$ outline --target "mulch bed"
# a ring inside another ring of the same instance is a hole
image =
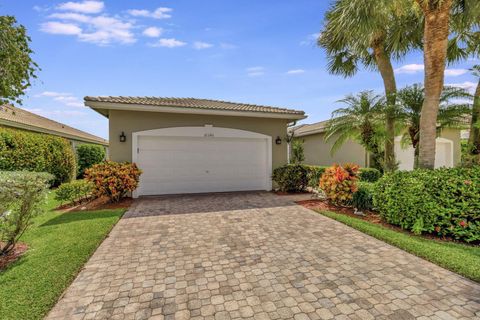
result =
[[[385,225],[382,221],[379,215],[373,212],[369,211],[363,211],[364,216],[355,214],[353,208],[349,207],[344,207],[336,206],[324,200],[312,199],[313,200],[296,201],[296,203],[305,207],[312,210],[330,211],[347,215],[364,220],[374,223]]]
[[[133,199],[129,197],[124,198],[116,203],[110,203],[108,197],[101,197],[86,202],[73,205],[63,205],[56,208],[56,210],[67,212],[91,210],[117,209],[124,208],[129,208],[133,202]]]
[[[17,243],[12,251],[6,255],[4,256],[0,256],[0,271],[6,269],[8,265],[14,262],[18,259],[28,250],[28,246],[26,244],[22,243]]]

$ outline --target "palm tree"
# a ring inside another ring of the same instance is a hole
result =
[[[381,96],[373,94],[373,91],[363,91],[356,96],[350,95],[338,102],[344,103],[346,107],[336,109],[332,114],[332,118],[329,122],[324,140],[328,141],[335,139],[331,149],[332,154],[336,152],[346,141],[351,140],[357,141],[372,155],[373,167],[382,169],[382,150],[380,146],[381,129],[380,124],[385,101]]]
[[[463,30],[470,30],[472,25],[478,20],[479,15],[480,5],[478,0],[415,0],[423,13],[424,21],[424,30],[423,41],[425,73],[425,97],[422,108],[420,123],[420,132],[419,167],[433,169],[435,160],[435,146],[437,117],[439,110],[440,98],[444,83],[444,74],[449,44],[448,38],[452,31],[460,32]],[[453,29],[458,26],[458,30]]]
[[[395,122],[395,103],[397,90],[394,72],[392,65],[392,59],[399,59],[412,49],[421,47],[421,29],[416,12],[408,1],[372,0],[337,0],[330,10],[326,14],[325,25],[318,40],[318,45],[324,48],[327,54],[329,72],[347,77],[353,76],[358,70],[360,65],[368,69],[378,70],[383,80],[387,104],[385,109],[386,113],[385,129],[386,133],[385,146],[385,169],[389,171],[394,169],[396,165],[394,150]]]
[[[472,69],[474,75],[479,79],[474,96],[470,126],[470,132],[468,144],[470,149],[470,154],[476,157],[475,162],[480,165],[480,65],[475,65]]]
[[[399,105],[397,119],[397,123],[404,131],[402,141],[408,141],[414,149],[415,160],[414,163],[416,169],[418,166],[419,146],[420,124],[421,112],[425,97],[425,90],[421,83],[406,87],[399,91],[397,96]],[[444,87],[440,97],[440,104],[437,122],[437,130],[449,127],[459,127],[462,125],[466,115],[470,112],[470,105],[468,104],[455,102],[456,99],[462,99],[471,98],[471,95],[463,89],[452,87]]]

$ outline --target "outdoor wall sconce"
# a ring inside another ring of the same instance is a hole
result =
[[[122,130],[121,136],[120,134],[119,138],[120,142],[126,142],[126,136]]]
[[[282,140],[278,135],[275,141],[275,142],[277,145],[281,145],[282,141]]]

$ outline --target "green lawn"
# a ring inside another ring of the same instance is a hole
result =
[[[26,254],[7,269],[0,273],[0,319],[42,319],[55,303],[64,290],[73,280],[78,272],[109,232],[125,211],[124,209],[62,213],[51,211],[57,205],[52,193],[48,196],[47,213],[34,219],[35,225],[24,234],[21,241],[28,244],[29,248]]]
[[[374,237],[434,263],[438,265],[476,281],[480,281],[480,246],[469,246],[457,243],[442,241],[432,240],[397,231],[357,218],[345,215],[327,211],[317,211],[320,213]]]

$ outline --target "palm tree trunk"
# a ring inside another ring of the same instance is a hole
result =
[[[395,125],[395,116],[394,112],[396,100],[396,93],[397,91],[395,77],[393,67],[391,63],[390,58],[386,53],[384,47],[380,42],[373,46],[376,63],[384,83],[385,93],[387,101],[386,124],[386,135],[384,155],[384,162],[385,172],[394,171],[396,167],[396,163],[394,151]]]
[[[476,163],[480,165],[480,130],[479,126],[480,122],[480,78],[479,80],[474,97],[471,121],[470,128],[469,145],[470,149],[470,154],[476,156]]]
[[[409,134],[412,144],[413,149],[414,147],[414,169],[417,169],[418,167],[419,155],[419,149],[418,132],[418,128],[414,126],[413,126],[409,128]]]
[[[452,5],[452,0],[444,0],[440,2],[435,0],[422,1],[417,0],[421,6],[425,16],[424,37],[425,89],[425,97],[422,109],[420,123],[419,168],[433,169],[435,164],[436,130],[436,125],[439,106],[439,100],[444,84],[444,75],[448,42],[450,10]]]

